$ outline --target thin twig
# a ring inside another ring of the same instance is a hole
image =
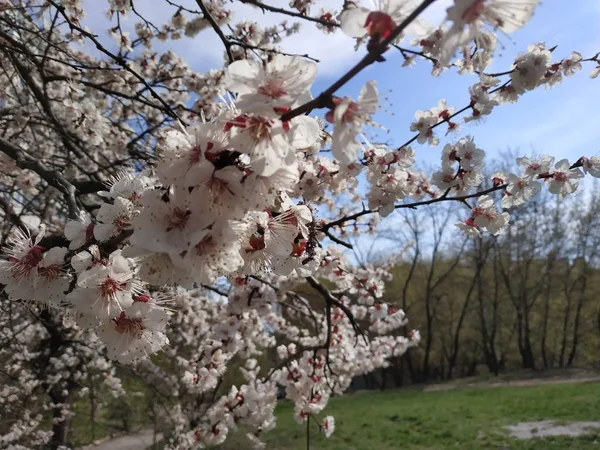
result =
[[[0,207],[4,212],[6,217],[16,226],[25,230],[30,229],[24,223],[21,219],[19,215],[15,213],[11,204],[9,200],[5,199],[4,197],[0,197]]]
[[[215,293],[224,297],[228,297],[229,295],[228,293],[217,288],[213,286],[205,284],[201,284],[201,287],[205,289],[209,290]]]
[[[331,107],[333,94],[368,66],[379,60],[382,54],[387,50],[390,45],[418,16],[436,0],[424,0],[419,6],[396,27],[390,34],[387,39],[383,40],[379,45],[367,53],[358,63],[318,96],[312,100],[302,105],[287,112],[281,116],[281,120],[285,122],[297,116],[308,113],[314,109],[318,109],[326,107]]]
[[[268,53],[278,54],[286,56],[293,56],[302,57],[313,61],[318,63],[321,61],[307,54],[297,54],[284,52],[277,49],[269,49],[258,46],[251,45],[238,40],[229,41],[231,42],[231,46],[237,46],[249,50],[253,50],[260,51]]]
[[[353,249],[353,245],[338,238],[332,234],[329,230],[330,229],[324,229],[322,230],[321,230],[330,240],[347,248],[352,249]]]
[[[237,0],[242,3],[252,5],[258,7],[264,11],[268,11],[286,15],[288,16],[300,18],[304,20],[317,23],[325,26],[332,27],[338,27],[341,25],[339,23],[319,18],[309,16],[293,11],[280,8],[265,4],[261,2],[253,0]]]
[[[453,197],[445,195],[427,200],[409,203],[399,204],[394,206],[395,209],[415,209],[416,207],[434,204],[445,201],[455,201],[463,203],[468,199],[475,198],[492,193],[493,192],[506,189],[507,184],[502,184],[488,189],[471,194]],[[363,209],[362,211],[341,218],[325,224],[321,226],[321,231],[325,232],[327,230],[333,227],[342,225],[346,222],[353,220],[365,215],[377,212],[377,210],[367,210]]]
[[[51,186],[56,188],[62,193],[69,210],[69,218],[76,219],[79,213],[75,197],[76,189],[60,172],[49,170],[43,163],[28,156],[22,149],[1,137],[0,138],[0,150],[16,162],[18,168],[31,170],[35,172]]]
[[[366,337],[361,329],[356,322],[353,314],[349,308],[332,294],[328,289],[312,276],[310,276],[305,278],[309,285],[319,292],[323,297],[326,301],[341,309],[345,313],[351,324],[356,334],[362,336],[364,340],[365,344],[369,345]]]
[[[220,27],[209,11],[203,3],[202,0],[196,0],[196,2],[200,8],[205,18],[209,23],[215,32],[221,40],[224,46],[230,63],[234,62],[234,58],[231,49],[232,44],[229,40],[224,34]]]
[[[179,120],[184,126],[188,125],[183,121],[165,101],[138,72],[133,69],[122,56],[116,55],[105,48],[98,40],[95,35],[93,35],[74,23],[69,17],[64,7],[53,0],[46,0],[59,11],[72,31],[76,31],[91,41],[96,47],[100,51],[112,59],[116,63],[132,75],[146,87],[154,98],[162,104],[165,109],[165,112],[174,119]]]

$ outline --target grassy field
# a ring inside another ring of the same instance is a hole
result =
[[[449,391],[430,392],[414,389],[378,392],[360,392],[331,400],[325,412],[335,416],[336,431],[328,440],[319,434],[316,425],[311,428],[311,450],[387,450],[462,449],[560,450],[600,449],[600,433],[574,438],[561,437],[518,440],[507,437],[501,427],[526,421],[555,420],[563,422],[576,421],[600,421],[600,382],[578,384],[491,388],[465,388]],[[278,409],[278,427],[266,435],[267,449],[278,450],[306,449],[306,426],[297,426],[292,417],[292,406],[283,402]],[[247,442],[240,436],[236,436],[219,449],[238,450],[247,448]]]

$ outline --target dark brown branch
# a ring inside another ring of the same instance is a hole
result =
[[[78,217],[79,211],[75,198],[76,188],[68,180],[64,178],[60,172],[49,170],[43,163],[28,156],[22,149],[1,137],[0,138],[0,150],[16,162],[18,167],[34,171],[51,186],[57,189],[62,193],[69,210],[69,217],[74,219]]]
[[[218,24],[212,16],[210,12],[203,3],[202,0],[196,0],[196,2],[200,8],[203,14],[205,19],[208,21],[215,32],[221,40],[224,46],[230,63],[234,62],[234,58],[231,49],[232,44],[226,37]]]
[[[267,53],[278,54],[286,56],[292,56],[292,57],[296,56],[306,58],[315,62],[318,63],[321,61],[315,58],[314,58],[307,54],[301,54],[303,55],[298,54],[288,53],[281,51],[277,49],[269,49],[258,46],[251,45],[238,40],[233,40],[235,41],[231,41],[231,46],[237,46],[243,48],[243,49],[261,51]]]
[[[70,180],[70,182],[76,189],[78,194],[81,195],[96,193],[100,191],[106,190],[107,187],[105,183],[99,181],[89,180]]]
[[[53,0],[49,0],[47,1],[59,11],[69,27],[72,31],[76,31],[89,40],[95,45],[97,49],[110,58],[116,63],[132,75],[146,87],[154,98],[165,108],[165,112],[174,119],[179,120],[184,126],[188,126],[173,110],[165,101],[149,84],[137,71],[133,70],[127,62],[122,56],[116,55],[105,48],[98,40],[95,35],[93,35],[74,23],[69,17],[64,7]]]
[[[393,47],[400,51],[402,55],[406,58],[407,58],[406,54],[414,55],[415,56],[419,56],[432,62],[434,65],[438,63],[437,59],[430,56],[421,51],[418,51],[405,48],[400,46],[396,44],[392,44]]]
[[[15,213],[11,204],[9,200],[5,199],[4,197],[0,197],[0,208],[5,212],[5,217],[9,219],[14,225],[25,230],[29,229],[22,221],[19,215]]]
[[[363,332],[357,323],[351,310],[343,303],[338,299],[324,286],[317,280],[312,276],[310,276],[305,278],[309,285],[319,292],[329,305],[333,305],[341,309],[345,314],[349,320],[356,334],[362,336],[366,344],[369,344]]]
[[[334,242],[343,246],[350,249],[353,249],[353,245],[340,239],[335,236],[327,229],[323,229],[322,231],[328,238]]]
[[[205,284],[201,284],[201,287],[205,289],[209,290],[219,295],[224,297],[228,297],[229,294],[213,286]]]
[[[368,66],[381,59],[381,55],[387,50],[392,42],[426,9],[436,0],[425,0],[391,32],[387,39],[383,40],[379,45],[370,51],[351,69],[317,97],[310,101],[282,115],[281,120],[287,121],[295,117],[309,112],[313,110],[327,107],[331,107],[332,99],[333,94]]]
[[[263,12],[268,11],[277,13],[293,17],[301,18],[301,19],[319,24],[330,27],[338,27],[341,25],[339,23],[326,20],[305,15],[298,12],[293,11],[280,8],[265,4],[261,2],[253,0],[237,0],[242,3],[252,5],[257,7],[263,10]]]
[[[455,201],[463,203],[468,199],[480,197],[496,191],[503,190],[508,186],[503,184],[476,193],[454,197],[450,197],[446,195],[449,191],[446,191],[442,196],[433,198],[429,200],[420,201],[411,203],[407,203],[395,205],[394,209],[405,209],[407,208],[414,209],[420,206],[429,205],[445,201]],[[377,212],[376,210],[368,210],[364,209],[361,211],[341,218],[325,224],[321,226],[321,231],[324,232],[335,226],[339,226],[349,221],[355,220],[360,217]]]

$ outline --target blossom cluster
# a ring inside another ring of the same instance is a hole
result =
[[[539,1],[454,0],[443,23],[433,27],[420,18],[405,24],[419,3],[411,0],[379,0],[372,9],[347,1],[339,15],[323,8],[317,18],[310,15],[314,0],[291,0],[291,16],[310,18],[326,34],[340,30],[365,45],[373,61],[383,62],[381,44],[398,47],[408,67],[420,59],[431,62],[436,77],[448,70],[477,77],[461,110],[442,100],[432,109],[417,111],[409,128],[414,137],[398,147],[368,141],[366,128],[375,128],[380,98],[375,81],[367,81],[356,97],[336,95],[336,88],[314,99],[311,91],[318,65],[308,57],[282,54],[279,43],[300,30],[299,23],[264,26],[248,20],[235,21],[228,1],[202,2],[202,13],[179,5],[159,27],[144,19],[135,24],[133,37],[120,26],[124,16],[143,18],[130,1],[108,0],[107,18],[117,24],[108,31],[119,56],[108,50],[80,24],[85,12],[80,0],[64,1],[59,9],[51,1],[30,1],[42,11],[54,11],[66,25],[40,31],[41,15],[27,15],[27,7],[6,7],[0,20],[20,31],[2,39],[29,58],[7,58],[6,63],[20,77],[0,73],[4,87],[0,168],[2,217],[16,225],[6,240],[0,265],[1,309],[10,313],[0,319],[0,357],[19,384],[0,389],[0,403],[9,411],[26,411],[0,438],[0,445],[43,445],[52,436],[43,430],[44,413],[51,410],[56,424],[68,420],[70,392],[101,380],[114,396],[123,393],[112,362],[135,364],[140,376],[171,401],[162,406],[164,427],[170,430],[169,449],[203,448],[220,444],[240,426],[253,446],[262,447],[261,434],[275,427],[274,409],[281,391],[292,401],[295,421],[306,424],[312,416],[326,437],[334,431],[335,418],[322,415],[330,397],[345,392],[353,378],[384,367],[420,341],[419,331],[400,332],[407,324],[406,313],[384,299],[384,287],[391,277],[387,266],[354,266],[337,248],[352,229],[357,233],[374,231],[377,221],[400,209],[447,201],[468,206],[469,216],[456,227],[471,236],[504,233],[517,210],[545,187],[561,197],[575,193],[585,173],[600,178],[600,157],[556,161],[550,156],[517,158],[518,171],[486,174],[484,152],[471,136],[459,137],[442,148],[440,163],[430,175],[416,167],[418,145],[440,145],[440,127],[457,136],[462,124],[483,119],[501,105],[517,102],[526,92],[555,85],[582,70],[584,62],[596,63],[592,76],[600,74],[600,61],[574,52],[558,61],[544,42],[531,45],[505,73],[487,74],[498,46],[496,32],[513,33],[530,19]],[[161,51],[161,42],[194,37],[211,29],[218,31],[229,65],[203,73],[194,72],[173,50]],[[39,411],[26,407],[28,394],[47,392],[52,401]],[[298,291],[303,282],[318,293],[324,305],[320,310]],[[113,61],[92,57],[76,46],[88,40]],[[223,383],[231,368],[243,377],[240,383]],[[92,187],[110,178],[114,177],[104,192]],[[412,37],[413,49],[399,47],[405,37]],[[133,160],[135,168],[120,173],[126,162]]]

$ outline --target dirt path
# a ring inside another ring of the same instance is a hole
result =
[[[468,383],[446,383],[430,385],[424,388],[424,392],[441,391],[447,391],[467,387],[497,387],[520,386],[532,386],[552,384],[568,384],[600,381],[600,375],[596,375],[592,376],[568,377],[560,377],[538,378],[515,380],[493,381],[484,381]]]
[[[116,438],[103,441],[96,444],[91,444],[80,448],[77,450],[145,450],[154,443],[154,432],[151,430],[147,430],[131,435],[121,436]],[[156,436],[157,443],[162,437],[160,434]]]
[[[527,439],[540,438],[554,436],[566,436],[575,437],[591,433],[600,428],[600,422],[579,422],[557,423],[556,421],[548,420],[547,421],[529,422],[525,422],[510,426],[505,427],[512,437],[520,439]]]

